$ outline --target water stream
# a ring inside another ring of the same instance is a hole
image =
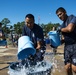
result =
[[[64,68],[63,67],[59,67],[62,60],[63,62],[64,60],[63,59],[63,55],[57,55],[57,56],[50,52],[45,54],[45,59],[41,62],[39,62],[35,65],[31,66],[28,61],[28,67],[26,67],[27,64],[24,65],[24,66],[18,63],[19,64],[15,63],[15,67],[13,68],[9,66],[9,69],[8,74],[11,75],[53,75],[53,72],[54,74],[57,69],[58,72],[62,72],[60,71]],[[58,58],[59,60],[60,56],[62,58],[61,61],[59,61],[55,59]],[[59,66],[58,67],[58,65],[59,65]]]

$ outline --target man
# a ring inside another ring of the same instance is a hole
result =
[[[2,29],[2,23],[0,21],[0,38],[3,38],[4,37],[4,33]]]
[[[39,25],[35,24],[35,20],[33,15],[31,14],[27,14],[25,18],[25,24],[23,28],[22,35],[25,36],[26,35],[30,37],[32,42],[34,43],[34,46],[36,50],[36,53],[34,57],[33,57],[35,61],[42,61],[44,57],[43,54],[45,53],[44,40],[43,31],[41,27]]]
[[[64,49],[64,56],[65,62],[64,60],[65,64],[65,67],[67,75],[73,75],[72,71],[76,73],[76,17],[73,15],[68,16],[66,10],[62,7],[61,7],[57,9],[56,12],[57,15],[63,22],[61,26],[61,28],[59,28],[59,32],[60,30],[64,36],[64,44],[65,42]]]
[[[1,42],[0,46],[2,44],[6,45],[6,49],[7,47],[7,43],[4,32],[2,28],[2,23],[0,21],[0,44]]]

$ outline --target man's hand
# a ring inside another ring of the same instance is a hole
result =
[[[61,28],[60,25],[57,29],[57,33],[58,31],[60,34],[61,30]]]
[[[39,41],[38,40],[36,49],[39,50],[41,47],[41,42]]]

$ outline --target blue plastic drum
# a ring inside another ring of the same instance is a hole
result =
[[[51,46],[52,45],[55,47],[57,47],[61,45],[60,36],[58,32],[56,31],[50,31],[48,34],[49,38],[51,42]]]
[[[34,47],[32,42],[28,36],[23,36],[19,38],[18,41],[18,55],[17,53],[18,59],[24,60],[23,59],[27,58],[31,55],[33,55],[37,52],[36,51]]]

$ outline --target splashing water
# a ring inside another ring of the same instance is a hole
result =
[[[18,64],[14,64],[14,68],[13,66],[12,68],[13,65],[8,67],[10,68],[9,69],[8,74],[11,75],[48,75],[49,74],[50,75],[51,70],[52,66],[50,62],[46,61],[48,62],[43,61],[41,62],[37,62],[37,64],[32,66],[30,65],[27,67],[25,67],[26,63],[24,66],[19,64],[18,62]],[[29,64],[29,63],[28,62],[28,64]]]
[[[57,72],[55,71],[60,72],[65,69],[64,68],[62,65],[64,64],[64,62],[63,64],[64,60],[62,53],[61,55],[59,54],[54,55],[54,53],[50,51],[49,53],[47,52],[45,56],[45,60],[49,60],[47,61],[51,62],[51,64],[53,68],[51,71],[51,75],[54,75],[52,74]]]

